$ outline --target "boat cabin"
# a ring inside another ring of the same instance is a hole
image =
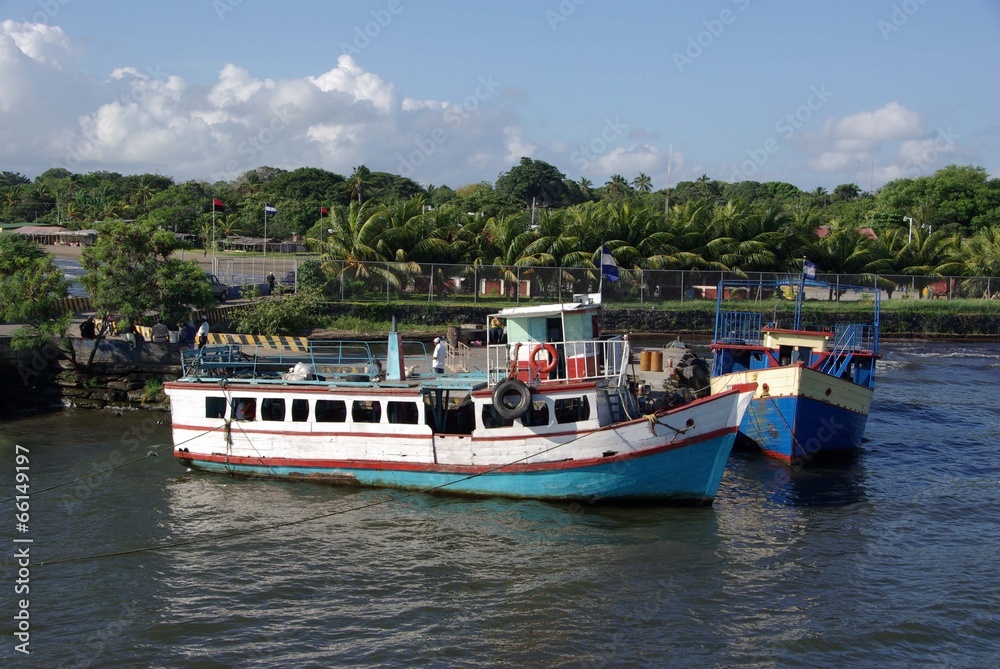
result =
[[[598,315],[601,308],[599,295],[577,295],[572,303],[507,308],[490,316],[490,322],[496,319],[506,327],[503,342],[489,345],[488,370],[491,384],[512,375],[531,386],[543,381],[561,380],[567,382],[589,379],[617,377],[621,372],[621,364],[624,342],[621,338],[601,339]]]
[[[783,329],[770,324],[759,329],[756,334],[746,328],[748,316],[757,315],[738,312],[723,312],[720,319],[721,336],[717,335],[712,347],[714,354],[712,376],[720,376],[728,373],[801,365],[838,377],[869,388],[874,387],[875,360],[879,357],[870,346],[872,339],[871,327],[858,324],[838,325],[833,329]]]

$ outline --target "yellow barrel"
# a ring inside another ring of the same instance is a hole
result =
[[[663,352],[658,350],[651,352],[650,367],[650,371],[655,372],[662,372],[663,356]]]
[[[650,350],[642,350],[640,353],[640,371],[649,371],[650,368],[651,352]]]

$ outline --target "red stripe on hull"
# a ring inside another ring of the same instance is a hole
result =
[[[736,432],[736,428],[723,428],[691,438],[640,451],[612,456],[582,460],[569,459],[555,462],[503,465],[441,465],[430,463],[415,463],[360,460],[318,460],[232,456],[221,454],[203,454],[174,450],[174,457],[183,460],[200,460],[238,465],[294,467],[303,467],[421,471],[475,474],[502,469],[507,472],[531,472],[580,468],[594,465],[626,461],[678,449]]]

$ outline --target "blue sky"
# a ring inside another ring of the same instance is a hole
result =
[[[311,165],[347,174],[357,165],[406,175],[424,184],[462,185],[495,178],[525,155],[552,163],[572,179],[586,178],[601,185],[615,172],[631,179],[643,171],[657,188],[674,183],[707,174],[714,179],[786,180],[805,189],[854,182],[867,190],[894,178],[927,174],[950,163],[979,165],[1000,177],[1000,3],[996,0],[845,0],[836,3],[747,0],[688,2],[573,0],[478,2],[415,0],[265,2],[261,0],[185,0],[141,3],[118,0],[9,0],[0,6],[0,167],[33,177],[54,165],[77,171],[159,172],[180,179],[230,179],[261,164],[289,169]]]

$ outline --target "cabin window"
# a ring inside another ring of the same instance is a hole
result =
[[[206,397],[205,402],[205,418],[215,418],[220,419],[225,417],[226,406],[227,404],[226,399],[221,397]]]
[[[792,352],[793,348],[791,346],[783,345],[779,347],[779,365],[784,366],[791,364],[792,358],[791,360]]]
[[[234,420],[241,421],[250,421],[255,420],[256,414],[256,399],[251,397],[234,397],[232,401],[232,416]]]
[[[812,360],[812,354],[813,348],[803,346],[798,348],[798,361],[805,363],[807,365],[811,364]]]
[[[284,421],[286,408],[284,398],[264,398],[261,404],[261,419],[265,421]]]
[[[379,423],[381,420],[381,406],[380,402],[355,400],[352,406],[352,420],[356,423]]]
[[[556,422],[561,424],[578,422],[588,420],[590,416],[589,400],[585,397],[580,397],[576,398],[560,399],[554,401],[554,410],[556,418]]]
[[[445,429],[445,433],[452,434],[471,434],[475,421],[474,408],[471,402],[467,401],[463,401],[459,406],[451,409],[447,413]]]
[[[509,427],[513,425],[513,419],[504,418],[496,412],[492,403],[488,404],[484,404],[482,412],[482,422],[484,427],[490,429],[494,428]]]
[[[346,422],[347,411],[346,410],[346,403],[342,400],[317,400],[315,407],[315,420],[318,422]]]
[[[549,411],[548,404],[542,400],[538,400],[532,402],[528,410],[521,418],[522,424],[527,427],[540,426],[545,426],[549,424]]]
[[[388,419],[390,423],[413,424],[417,424],[419,415],[417,406],[415,402],[410,402],[388,401],[387,408]]]
[[[309,405],[308,400],[302,399],[292,399],[291,413],[292,421],[297,422],[304,422],[308,420],[309,412]]]

